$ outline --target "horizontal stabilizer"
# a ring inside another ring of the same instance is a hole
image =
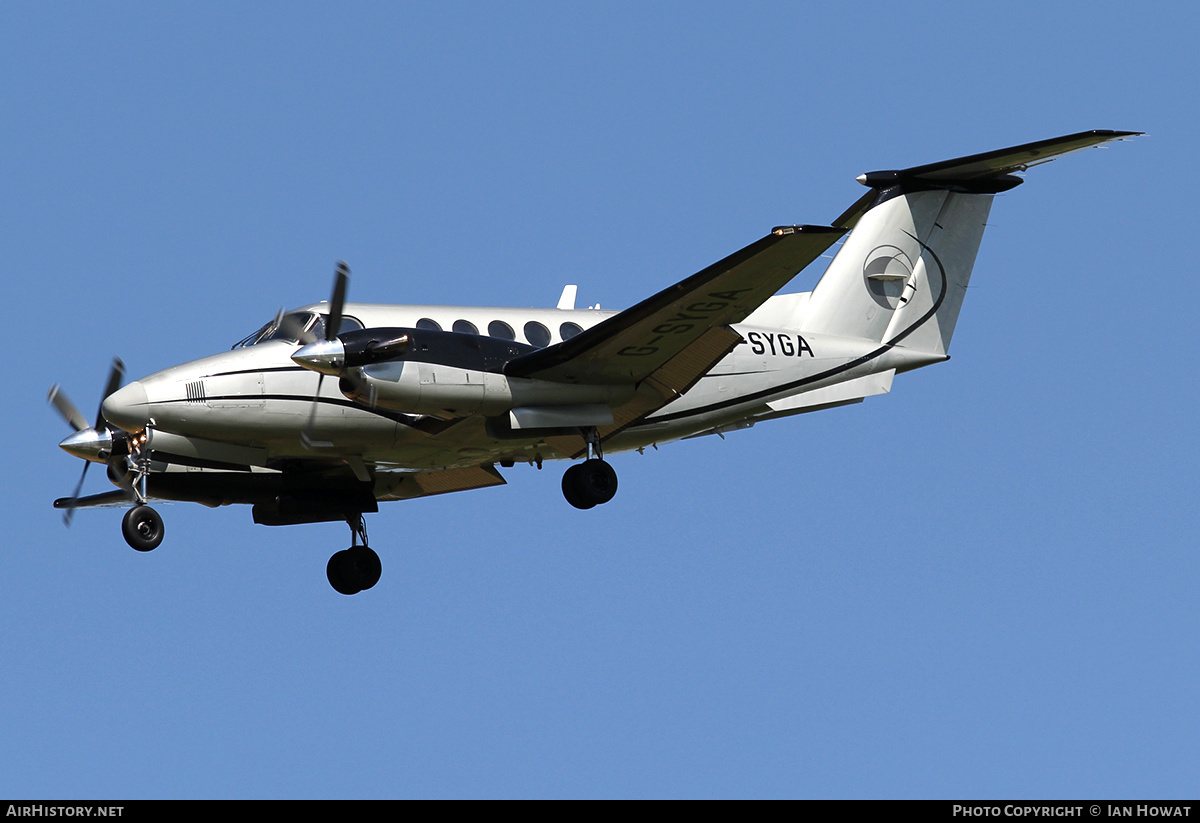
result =
[[[978,193],[997,193],[1017,186],[1023,181],[1012,174],[1071,153],[1140,135],[1140,131],[1092,130],[904,169],[867,172],[857,178],[858,182],[875,190],[887,189],[905,183],[911,188],[941,188]],[[874,191],[866,194],[831,223],[835,226],[852,228],[877,199]]]
[[[984,179],[1025,170],[1063,155],[1141,134],[1137,132],[1106,130],[1092,130],[968,156],[894,171],[870,172],[860,176],[859,182],[874,187],[900,180],[912,180],[958,182]]]

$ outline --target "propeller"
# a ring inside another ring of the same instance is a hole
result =
[[[325,325],[325,339],[330,340],[336,338],[340,328],[349,275],[349,269],[345,261],[338,261],[333,291],[330,303],[330,310],[328,319]]]
[[[329,311],[324,328],[324,338],[326,342],[335,340],[340,329],[350,270],[345,261],[339,261],[337,265],[329,307]],[[306,448],[324,447],[331,446],[330,442],[313,440],[311,435],[314,428],[320,393],[325,374],[320,373],[309,419],[301,435],[301,439]],[[305,344],[316,341],[300,341]]]
[[[118,358],[114,358],[98,409],[94,426],[89,427],[83,415],[57,383],[49,389],[48,400],[76,433],[59,443],[67,451],[85,459],[84,467],[63,516],[64,524],[69,526],[91,462],[89,455],[98,457],[104,452],[109,452],[108,463],[111,468],[115,462],[124,463],[119,458],[111,455],[113,448],[113,436],[103,415],[103,401],[119,388],[125,372],[124,363]],[[123,465],[118,476],[125,473]]]

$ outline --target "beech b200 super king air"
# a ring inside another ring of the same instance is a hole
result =
[[[132,548],[148,552],[160,544],[165,528],[150,499],[198,502],[207,505],[250,504],[255,522],[269,526],[345,520],[353,545],[332,555],[326,573],[335,591],[352,595],[378,582],[381,560],[367,542],[364,514],[378,510],[378,503],[505,484],[499,467],[573,460],[562,476],[562,491],[569,504],[584,510],[610,501],[618,481],[604,454],[751,426],[757,422],[848,404],[889,391],[894,375],[945,360],[994,195],[1024,182],[1015,173],[1068,153],[1134,136],[1136,132],[1090,131],[907,169],[864,173],[857,180],[870,190],[829,226],[781,226],[732,255],[621,312],[574,308],[575,286],[567,286],[556,309],[522,309],[359,304],[345,302],[348,270],[340,263],[330,300],[283,313],[226,352],[172,367],[122,386],[124,366],[115,361],[93,426],[56,385],[49,399],[75,430],[59,446],[88,462],[72,496],[54,501],[68,523],[76,507],[128,505],[122,532]],[[775,294],[847,233],[845,240],[812,292]],[[116,490],[84,497],[80,493],[90,462],[104,463]]]

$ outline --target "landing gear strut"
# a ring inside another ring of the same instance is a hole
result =
[[[346,520],[352,532],[352,546],[331,556],[327,565],[327,577],[331,586],[340,594],[352,595],[372,587],[377,583],[381,575],[381,562],[377,554],[368,546],[364,518],[360,515],[355,519]],[[359,537],[363,543],[358,543]]]
[[[583,463],[570,466],[562,477],[562,490],[567,502],[576,508],[585,510],[610,501],[616,493],[618,484],[616,472],[603,458],[600,439],[596,430],[593,428],[583,431],[588,443],[588,458]]]
[[[113,456],[109,461],[109,476],[134,496],[137,504],[126,513],[122,521],[122,533],[129,546],[140,552],[150,552],[160,545],[164,536],[164,525],[162,517],[151,507],[147,505],[146,483],[150,470],[150,429],[142,432],[129,440],[129,453],[127,457]]]

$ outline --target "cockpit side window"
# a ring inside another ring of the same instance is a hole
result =
[[[272,340],[285,340],[297,343],[299,335],[311,322],[312,314],[304,312],[295,312],[284,316],[279,326],[272,325],[269,331],[256,342],[264,342]]]
[[[364,328],[363,324],[355,318],[343,314],[338,331],[339,334],[349,331],[360,330]],[[324,338],[325,334],[325,324],[329,314],[320,314],[310,331],[319,339]]]

